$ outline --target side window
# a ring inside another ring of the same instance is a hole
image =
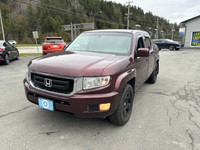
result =
[[[140,48],[145,48],[144,44],[143,37],[141,37],[138,39],[137,48],[135,52],[135,58],[137,58],[137,50]]]
[[[138,40],[137,46],[137,50],[140,48],[145,48],[143,40],[143,37],[140,37]]]
[[[162,40],[156,40],[153,42],[158,43],[162,42],[160,41]]]
[[[145,37],[145,42],[146,48],[148,48],[150,50],[152,46],[150,39],[151,38]]]
[[[8,46],[7,42],[4,42],[3,45],[4,47],[8,47]]]
[[[9,44],[11,43],[5,42],[3,44],[4,47],[8,47],[12,45]]]
[[[167,41],[163,40],[162,39],[161,43],[165,43]]]

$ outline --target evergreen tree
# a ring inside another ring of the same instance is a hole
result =
[[[1,1],[4,3],[1,7],[6,37],[18,39],[18,43],[23,42],[34,42],[34,39],[32,37],[32,31],[39,31],[40,36],[39,42],[43,42],[45,36],[62,36],[69,41],[70,33],[63,31],[63,26],[72,23],[92,23],[94,18],[95,24],[95,28],[100,29],[116,29],[114,28],[126,29],[127,20],[126,17],[127,10],[127,6],[110,2],[103,0],[46,0],[30,1],[30,3],[27,1],[21,5],[20,1],[13,1],[12,3],[8,3],[7,0]],[[144,30],[149,31],[151,26],[152,33],[155,33],[155,29],[157,25],[157,17],[150,12],[145,13],[140,7],[132,6],[130,10],[132,14],[130,18],[130,29],[136,29],[135,25],[137,24],[141,25],[141,29]],[[169,21],[162,17],[158,17],[159,21],[159,32],[160,34],[162,29],[167,38],[171,38],[171,30],[173,26]],[[178,31],[179,26],[175,23],[176,36]]]

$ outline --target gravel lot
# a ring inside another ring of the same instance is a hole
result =
[[[27,63],[32,58],[28,57],[22,58],[18,61],[12,61],[9,66],[0,65],[0,128],[0,149],[62,149],[85,150],[101,150],[105,149],[112,150],[191,150],[200,150],[200,49],[190,50],[184,49],[180,51],[172,51],[164,50],[160,52],[160,72],[156,85],[144,84],[136,93],[132,115],[129,122],[124,127],[119,127],[112,124],[107,120],[91,119],[81,119],[59,112],[52,112],[40,109],[39,107],[27,101],[25,95],[22,81],[27,70]]]

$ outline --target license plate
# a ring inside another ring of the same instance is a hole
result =
[[[52,100],[50,100],[42,98],[38,98],[38,101],[39,105],[42,109],[46,109],[52,111],[54,111],[54,105],[52,104],[54,104]]]
[[[59,47],[57,45],[53,45],[53,47]]]

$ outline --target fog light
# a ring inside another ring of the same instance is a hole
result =
[[[100,104],[99,106],[99,110],[102,111],[106,111],[110,109],[111,104],[109,103],[105,103],[107,104]]]

